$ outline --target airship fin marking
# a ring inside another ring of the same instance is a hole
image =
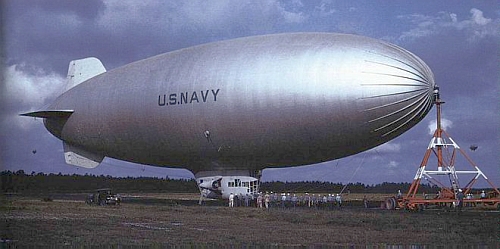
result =
[[[43,111],[38,111],[21,114],[19,115],[24,116],[26,116],[38,118],[62,118],[66,119],[73,114],[74,111],[72,110],[47,110]]]
[[[86,168],[94,168],[98,166],[103,160],[104,156],[95,154],[96,153],[89,152],[85,150],[78,147],[73,146],[65,142],[63,142],[65,160],[67,164],[78,166]]]
[[[69,65],[68,72],[66,80],[66,91],[85,81],[98,75],[106,72],[106,70],[102,63],[99,59],[93,57],[83,58],[85,59],[75,60],[71,61]]]

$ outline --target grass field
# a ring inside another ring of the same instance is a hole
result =
[[[2,198],[0,229],[1,246],[12,246],[109,246],[128,245],[155,246],[184,245],[207,246],[307,246],[336,245],[384,248],[388,246],[437,245],[448,247],[452,245],[469,246],[485,248],[500,248],[500,213],[489,211],[465,210],[461,213],[432,210],[416,213],[399,210],[391,211],[374,208],[367,209],[346,205],[343,209],[325,210],[307,208],[285,209],[229,208],[218,204],[201,206],[195,205],[198,195],[188,194],[132,194],[127,197],[137,201],[123,203],[119,206],[89,206],[77,195],[56,198],[52,201],[44,201],[38,197],[11,196]],[[373,200],[379,197],[369,196]],[[351,196],[353,200],[359,198]]]

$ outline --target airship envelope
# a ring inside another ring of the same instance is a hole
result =
[[[382,144],[402,134],[423,119],[433,105],[434,78],[431,70],[421,59],[404,49],[383,41],[355,35],[324,33],[289,33],[248,37],[211,43],[178,50],[135,62],[107,72],[98,59],[88,58],[71,62],[68,77],[68,84],[74,86],[56,99],[49,109],[22,115],[42,117],[48,130],[64,142],[66,162],[85,167],[95,167],[106,157],[161,167],[180,167],[190,169],[198,179],[207,180],[199,186],[237,186],[234,176],[251,176],[252,187],[258,184],[259,171],[265,168],[305,165],[332,160],[355,154]],[[250,188],[250,184],[242,184],[246,193],[252,193],[257,188]],[[224,195],[230,190],[225,189],[216,193]],[[214,191],[215,187],[202,187]]]

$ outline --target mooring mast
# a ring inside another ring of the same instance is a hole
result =
[[[386,207],[390,209],[398,207],[413,210],[418,209],[430,204],[444,206],[453,205],[456,201],[456,195],[458,191],[462,191],[468,198],[464,199],[464,203],[492,205],[500,209],[500,192],[480,169],[465,152],[449,135],[442,127],[441,118],[441,106],[444,102],[440,98],[439,86],[434,87],[434,103],[436,107],[436,129],[426,151],[423,159],[419,167],[407,194],[398,198],[391,198],[386,201]],[[423,178],[440,187],[440,191],[435,195],[416,196],[422,179]],[[493,190],[483,198],[477,195],[472,196],[472,188],[479,178],[484,179],[490,186]],[[460,170],[456,168],[456,163],[457,155],[462,156],[471,167],[469,170]],[[458,175],[473,175],[472,179],[465,185],[461,185]],[[433,170],[429,168],[429,159],[434,155],[437,160],[437,169]],[[449,182],[447,184],[443,183],[443,178]]]

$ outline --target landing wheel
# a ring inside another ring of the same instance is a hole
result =
[[[397,203],[395,198],[393,197],[386,199],[385,204],[386,209],[389,210],[394,210],[396,209],[396,205]]]

